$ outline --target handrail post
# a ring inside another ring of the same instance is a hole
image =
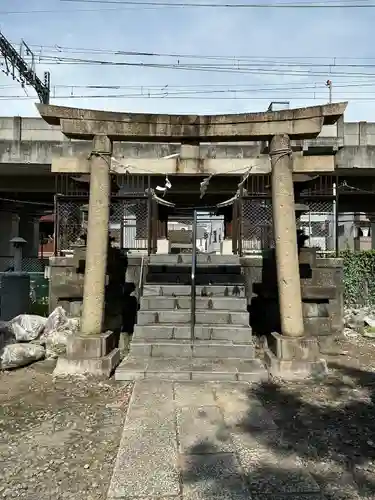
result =
[[[153,209],[152,195],[149,192],[147,199],[147,252],[149,256],[150,256],[153,251],[153,240],[152,229]]]
[[[58,194],[55,194],[54,197],[54,256],[58,256],[59,254],[59,244],[60,246],[59,237],[59,232],[60,216],[59,211]]]
[[[238,201],[238,245],[237,247],[239,256],[242,257],[243,253],[242,245],[243,237],[243,188],[241,185],[240,191],[240,195]]]
[[[192,254],[191,277],[191,342],[194,343],[195,323],[196,297],[196,287],[195,283],[196,279],[195,277],[196,273],[196,250],[197,228],[197,212],[198,211],[194,210],[193,215],[192,240]]]
[[[144,264],[144,255],[142,255],[141,260],[141,265],[139,281],[138,288],[138,303],[140,303],[140,300],[143,294],[143,282]]]

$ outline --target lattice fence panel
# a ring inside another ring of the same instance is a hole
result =
[[[114,245],[122,248],[133,249],[140,249],[144,250],[148,248],[148,203],[146,198],[114,198],[111,202],[110,211],[109,235],[112,239]],[[61,197],[57,199],[56,208],[57,236],[58,252],[71,249],[74,244],[81,240],[85,235],[87,230],[88,210],[88,199],[78,198],[67,198]]]
[[[304,246],[318,248],[320,252],[333,252],[335,248],[335,225],[334,206],[332,198],[326,200],[318,200],[314,201],[306,200],[302,202],[309,207],[309,211],[300,216],[297,222],[299,229],[302,229],[308,238]]]
[[[274,247],[274,241],[272,211],[272,203],[271,199],[243,199],[243,206],[242,227],[241,231],[242,237],[242,251],[245,253],[256,252]],[[332,199],[320,200],[299,200],[299,202],[305,204],[309,207],[309,211],[300,215],[297,219],[297,228],[302,229],[308,238],[304,246],[317,247],[321,253],[326,253],[333,252],[335,248],[335,241],[334,232],[335,220]]]
[[[272,209],[271,200],[267,199],[247,199],[245,198],[242,203],[242,226],[241,230],[242,240],[242,249],[243,253],[259,252],[265,249],[272,248],[274,245],[272,218]]]

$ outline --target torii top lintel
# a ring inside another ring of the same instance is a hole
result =
[[[178,115],[156,114],[128,113],[83,109],[41,104],[35,104],[42,118],[51,125],[60,125],[64,135],[74,139],[91,139],[97,135],[105,135],[115,141],[172,142],[183,142],[190,143],[228,141],[252,141],[267,140],[277,134],[288,134],[291,139],[315,138],[320,134],[323,125],[334,124],[343,114],[347,106],[347,102],[317,106],[266,112],[219,115]]]

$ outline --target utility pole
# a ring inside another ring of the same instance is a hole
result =
[[[329,102],[331,105],[332,101],[332,82],[331,80],[327,80],[326,83],[327,88],[328,86],[329,92]]]
[[[43,82],[37,77],[35,70],[35,57],[33,53],[26,43],[22,40],[20,51],[20,55],[16,50],[0,31],[0,53],[3,57],[4,61],[0,61],[0,68],[6,75],[10,75],[12,79],[19,82],[23,88],[27,84],[28,85],[35,89],[41,103],[45,104],[49,104],[50,92],[50,72],[45,72]],[[23,57],[23,52],[26,56],[31,58],[31,64],[28,64]]]

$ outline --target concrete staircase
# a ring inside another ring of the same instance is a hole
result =
[[[238,257],[233,256],[199,255],[197,264],[196,281],[196,306],[194,336],[192,340],[191,323],[191,255],[156,255],[151,256],[138,318],[128,356],[122,362],[115,373],[116,380],[133,380],[147,378],[154,378],[170,380],[203,380],[216,381],[257,380],[266,377],[266,372],[259,360],[254,359],[254,350],[241,269]]]

